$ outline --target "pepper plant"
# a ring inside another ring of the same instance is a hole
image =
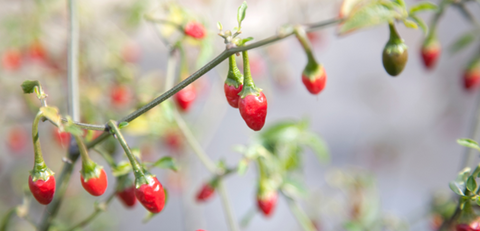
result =
[[[274,123],[268,119],[268,92],[261,89],[262,82],[256,79],[250,51],[294,36],[300,44],[307,59],[298,77],[310,94],[317,95],[328,88],[326,71],[328,67],[318,61],[308,33],[337,24],[337,35],[346,36],[356,31],[376,26],[389,27],[389,37],[380,56],[386,73],[398,77],[408,66],[408,48],[397,29],[399,23],[411,29],[421,28],[425,36],[420,52],[425,68],[432,69],[440,62],[441,45],[436,25],[448,6],[457,7],[474,25],[470,32],[460,37],[451,47],[451,52],[457,52],[478,40],[478,24],[466,6],[467,1],[441,0],[438,6],[430,2],[419,2],[409,8],[403,0],[344,0],[338,17],[314,23],[284,25],[272,36],[259,41],[242,35],[250,28],[241,25],[247,16],[247,3],[243,2],[237,10],[236,27],[225,31],[221,22],[217,22],[217,32],[223,41],[224,50],[211,60],[214,29],[202,18],[176,3],[167,3],[159,7],[149,8],[147,1],[132,2],[129,7],[117,9],[125,15],[122,30],[128,31],[147,21],[168,49],[166,71],[159,76],[149,75],[137,81],[133,79],[138,71],[139,47],[127,39],[117,39],[119,31],[111,35],[113,42],[105,44],[113,52],[100,62],[94,51],[96,47],[82,36],[88,33],[80,29],[79,15],[86,13],[78,10],[80,2],[68,0],[68,34],[67,67],[61,62],[65,59],[51,56],[40,40],[42,28],[39,21],[48,17],[48,10],[57,7],[54,3],[38,1],[32,3],[38,10],[31,21],[32,35],[22,36],[21,20],[15,19],[8,20],[9,47],[3,51],[2,70],[11,74],[38,64],[54,76],[67,76],[68,112],[62,111],[63,95],[45,91],[52,88],[49,81],[27,80],[21,85],[25,103],[31,115],[34,166],[27,181],[30,192],[25,194],[23,204],[9,210],[2,221],[0,230],[7,230],[14,215],[26,220],[37,230],[77,230],[89,225],[116,197],[128,208],[133,208],[138,200],[147,212],[146,222],[168,212],[169,182],[151,173],[155,168],[166,169],[181,173],[188,168],[188,161],[184,161],[181,145],[187,143],[211,176],[203,181],[194,197],[198,203],[206,203],[217,195],[221,198],[229,230],[235,231],[248,226],[255,214],[260,213],[266,218],[274,216],[279,200],[284,200],[303,230],[310,231],[318,230],[321,222],[311,218],[299,204],[308,196],[308,188],[304,181],[303,164],[306,149],[311,149],[322,166],[328,162],[330,155],[326,142],[317,134],[309,129],[308,120],[286,120]],[[223,103],[237,109],[246,126],[255,132],[250,143],[235,145],[234,150],[240,154],[240,161],[232,165],[222,160],[215,162],[206,154],[184,117],[195,108],[202,89],[200,79],[225,60],[229,69],[221,74],[224,94]],[[349,216],[339,224],[346,230],[408,230],[404,222],[388,222],[381,213],[371,176],[363,172],[345,173],[337,174],[341,187],[347,191]],[[472,170],[466,166],[449,186],[458,198],[448,199],[443,205],[434,204],[432,211],[437,215],[438,230],[480,230],[480,220],[474,212],[480,204],[479,188],[476,181],[480,174],[480,166]],[[61,204],[69,204],[67,189],[74,167],[81,157],[80,183],[91,196],[101,196],[109,189],[108,175],[115,176],[113,190],[104,201],[95,205],[93,213],[78,222],[62,221],[58,218]],[[233,213],[224,182],[232,175],[244,175],[248,168],[256,168],[255,193],[251,198],[251,210],[239,220]],[[46,165],[40,145],[39,125],[41,121],[51,123],[53,134],[66,149],[62,170],[56,174]],[[463,81],[465,89],[474,89],[480,82],[480,56],[476,53],[464,72]],[[176,156],[150,157],[152,143],[157,142],[158,137],[165,137],[166,143]],[[46,208],[39,221],[32,220],[29,209],[30,195]],[[428,10],[434,13],[429,28],[418,14]],[[88,81],[92,89],[80,100],[79,86]],[[461,139],[460,144],[480,151],[479,145],[473,140]],[[127,140],[132,135],[142,139],[141,148],[133,147]],[[102,166],[92,159],[95,152],[108,165]],[[108,84],[87,76],[97,74],[108,79]],[[116,146],[120,146],[127,159],[116,155]],[[94,97],[106,92],[108,97],[102,101]],[[14,140],[22,139],[22,135],[14,134]],[[38,101],[26,95],[34,93]],[[191,58],[197,54],[195,66]],[[236,65],[241,60],[242,71]],[[119,113],[129,113],[119,118]]]

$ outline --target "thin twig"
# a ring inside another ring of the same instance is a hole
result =
[[[236,222],[235,216],[233,212],[233,210],[230,204],[230,201],[228,197],[228,193],[224,184],[223,179],[218,180],[218,187],[217,185],[218,192],[222,201],[222,204],[224,208],[224,210],[226,214],[230,230],[233,231],[237,231],[239,230],[237,220]]]
[[[81,228],[87,225],[88,224],[102,212],[105,211],[110,202],[111,202],[116,194],[116,192],[114,192],[110,194],[106,201],[96,207],[95,208],[94,212],[93,212],[86,218],[80,222],[68,229],[66,230],[71,231],[72,231],[76,229]]]
[[[290,210],[293,214],[299,223],[305,231],[315,231],[316,229],[312,222],[308,217],[307,215],[293,198],[289,197],[282,193],[285,197],[287,200],[288,205]]]
[[[78,79],[78,51],[79,47],[78,26],[78,21],[76,5],[76,0],[68,0],[70,20],[70,29],[68,53],[68,87],[69,113],[74,121],[79,121],[80,117],[79,99],[78,86],[79,88]],[[69,162],[65,162],[56,185],[57,191],[52,202],[47,207],[44,213],[41,221],[37,230],[46,231],[49,229],[51,222],[58,212],[59,207],[62,201],[64,193],[65,193],[73,170],[74,165],[79,156],[78,149],[75,143],[71,141],[69,146],[68,155]]]

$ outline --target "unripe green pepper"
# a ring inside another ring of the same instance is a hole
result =
[[[383,51],[383,65],[387,73],[392,76],[396,76],[400,74],[403,70],[407,62],[408,58],[408,48],[398,34],[395,28],[393,23],[389,23],[390,33],[390,37]]]

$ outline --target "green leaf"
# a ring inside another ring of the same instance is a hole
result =
[[[239,8],[238,7],[237,16],[237,20],[239,29],[241,28],[241,24],[245,17],[246,12],[247,8],[247,4],[245,0]]]
[[[476,204],[480,206],[480,197],[477,197],[476,200]]]
[[[252,38],[254,37],[250,37],[242,39],[238,42],[238,44],[236,45],[241,46],[242,46],[246,43],[254,39]]]
[[[464,196],[463,190],[461,188],[457,182],[456,182],[453,181],[449,183],[449,185],[450,189],[458,195],[463,196]]]
[[[321,163],[325,163],[326,162],[330,159],[328,150],[327,145],[324,140],[320,138],[317,134],[309,132],[304,134],[306,135],[301,139],[301,142],[311,148],[314,152]]]
[[[406,8],[406,5],[404,0],[394,0],[392,1],[396,3],[403,8]]]
[[[409,18],[413,21],[421,28],[425,35],[428,34],[428,28],[426,24],[423,19],[420,18],[415,15],[410,15]]]
[[[217,22],[217,27],[220,32],[223,28],[222,24],[219,22]]]
[[[40,85],[39,81],[35,80],[36,81],[29,80],[25,80],[21,85],[22,89],[25,94],[34,93],[36,87],[40,87]]]
[[[121,129],[129,125],[129,123],[124,121],[125,122],[121,122],[118,126],[119,129]]]
[[[242,159],[239,163],[237,167],[237,173],[240,175],[244,175],[246,171],[248,168],[248,160],[244,159]]]
[[[409,11],[409,15],[415,14],[422,11],[433,10],[437,10],[438,8],[438,6],[433,3],[429,2],[421,2],[411,7]]]
[[[166,169],[170,169],[174,171],[177,171],[178,169],[178,165],[177,167],[176,162],[172,157],[168,157],[168,156],[160,159],[153,164],[156,167]]]
[[[475,180],[472,176],[470,176],[467,181],[467,185],[466,186],[469,191],[474,192],[477,187],[477,184]]]
[[[381,24],[387,23],[394,20],[396,18],[400,18],[401,14],[395,10],[393,10],[379,2],[375,2],[367,5],[352,14],[343,24],[340,28],[339,34],[344,34],[356,30],[369,27],[375,26]]]
[[[128,174],[129,173],[133,170],[132,169],[130,162],[126,161],[122,161],[118,163],[116,167],[112,167],[112,175],[116,177],[117,177]]]
[[[48,107],[42,107],[39,109],[42,113],[44,117],[45,117],[58,126],[61,126],[61,117],[58,113],[58,108],[54,107],[46,106]]]
[[[415,21],[409,20],[410,19],[407,19],[403,20],[404,25],[409,28],[416,29],[418,29],[418,26]]]
[[[452,54],[454,54],[462,50],[472,43],[475,40],[476,36],[474,33],[470,32],[469,32],[467,33],[466,33],[461,36],[450,46],[449,51]]]
[[[461,145],[466,147],[475,149],[480,151],[480,147],[478,143],[475,141],[471,139],[457,139],[457,143]]]

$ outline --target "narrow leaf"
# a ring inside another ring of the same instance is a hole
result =
[[[392,10],[385,6],[380,3],[373,3],[365,6],[361,9],[352,14],[344,23],[340,28],[339,34],[344,34],[356,30],[369,27],[375,26],[380,24],[387,23],[400,16],[398,12],[394,10]]]
[[[317,134],[313,133],[306,133],[305,137],[300,141],[302,142],[313,150],[320,162],[324,163],[325,162],[329,161],[329,154],[328,150],[327,145],[324,140],[320,138]]]
[[[409,28],[416,29],[418,29],[418,26],[415,21],[409,20],[410,19],[407,19],[403,20],[404,25]]]
[[[247,6],[247,4],[245,0],[240,7],[238,9],[237,15],[238,27],[241,28],[241,24],[245,17]]]
[[[429,34],[428,33],[428,28],[426,24],[423,19],[420,18],[415,15],[410,15],[409,18],[413,21],[421,28],[425,35]]]
[[[155,162],[154,165],[156,167],[166,169],[170,169],[177,172],[178,168],[175,161],[172,157],[167,157],[169,156],[165,157],[164,157]]]
[[[475,149],[480,151],[480,147],[478,143],[475,141],[471,139],[457,139],[457,143],[461,145],[466,147]]]
[[[457,182],[452,181],[452,182],[449,183],[449,185],[450,189],[458,195],[463,196],[464,196],[463,190],[460,187]]]
[[[220,32],[223,28],[222,24],[219,22],[217,22],[217,27]]]
[[[461,36],[450,46],[449,51],[452,54],[454,54],[462,50],[472,43],[475,39],[475,37],[476,37],[474,33],[469,32],[467,33],[466,33]]]
[[[411,7],[409,11],[409,15],[418,13],[418,12],[430,10],[437,10],[438,8],[438,6],[433,3],[429,2],[421,2]]]
[[[469,191],[474,192],[477,186],[477,184],[475,180],[472,176],[470,176],[467,181],[467,185],[466,186]]]

